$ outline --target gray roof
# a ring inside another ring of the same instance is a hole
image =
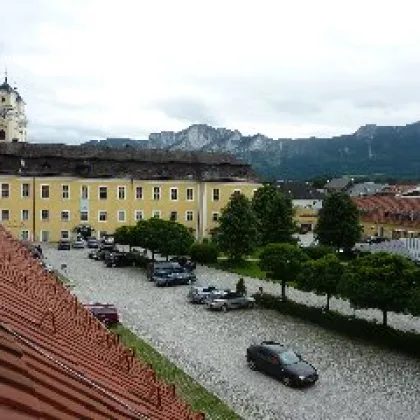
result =
[[[335,190],[342,191],[349,187],[350,183],[352,182],[350,178],[335,178],[331,180],[325,185],[325,188],[330,191]]]
[[[258,177],[253,171],[250,165],[228,154],[176,151],[171,151],[159,149],[144,149],[74,146],[59,144],[42,144],[20,143],[0,143],[0,172],[4,174],[19,174],[23,176],[78,176],[94,178],[111,177],[129,177],[135,179],[183,179],[227,182],[238,181],[258,181]]]
[[[305,182],[283,181],[277,182],[277,187],[292,198],[296,200],[299,199],[304,200],[302,199],[313,200],[322,200],[325,196],[323,193],[312,187],[311,183]]]
[[[364,183],[359,183],[352,186],[348,191],[348,192],[350,196],[355,196],[355,197],[367,195],[372,195],[381,191],[389,185],[387,184],[378,183],[370,182],[362,182]]]

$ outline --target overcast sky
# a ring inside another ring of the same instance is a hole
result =
[[[415,0],[383,1],[291,0],[117,0],[0,0],[0,66],[7,65],[10,81],[16,84],[27,105],[30,141],[54,141],[72,143],[113,136],[145,139],[150,132],[183,129],[194,122],[240,130],[244,134],[262,133],[273,138],[323,136],[348,133],[369,122],[384,125],[403,125],[420,119],[420,26],[418,22],[420,7]]]

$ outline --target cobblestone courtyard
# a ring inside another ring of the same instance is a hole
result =
[[[113,302],[119,309],[122,322],[133,331],[142,336],[185,371],[233,407],[244,419],[351,420],[418,420],[420,413],[420,362],[400,354],[357,343],[312,325],[272,311],[260,309],[231,311],[227,313],[213,313],[198,305],[190,305],[185,298],[189,287],[157,288],[146,280],[144,273],[136,268],[106,268],[105,264],[87,259],[87,250],[58,251],[49,247],[45,251],[48,262],[59,270],[62,263],[67,265],[66,274],[75,285],[73,290],[82,301]],[[318,369],[321,379],[314,387],[298,390],[287,388],[275,380],[248,369],[245,362],[245,350],[252,340],[274,339],[291,345]],[[204,267],[197,267],[198,284],[211,284],[221,287],[234,287],[239,276]],[[418,320],[390,316],[391,323],[401,323],[400,328],[418,329]],[[268,293],[274,285],[247,278],[248,291],[253,293],[261,283]],[[289,290],[295,299],[300,292]]]

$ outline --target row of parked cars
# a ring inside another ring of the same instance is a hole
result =
[[[70,250],[71,248],[78,249],[84,249],[85,247],[92,248],[98,248],[101,242],[94,237],[90,237],[85,240],[83,238],[79,237],[74,240],[75,241],[71,241],[68,239],[63,239],[58,242],[57,249],[60,250]]]
[[[229,289],[219,289],[215,286],[199,286],[194,284],[197,280],[195,272],[196,264],[186,257],[177,257],[167,261],[150,261],[147,265],[147,279],[152,282],[158,287],[182,285],[190,285],[187,297],[188,301],[195,304],[203,304],[207,309],[226,312],[232,309],[241,308],[253,308],[256,303],[255,298]],[[246,350],[245,359],[250,369],[260,371],[281,381],[284,385],[299,387],[315,384],[319,378],[316,369],[299,354],[289,347],[278,342],[272,341],[264,341],[251,344]],[[133,264],[133,258],[138,252],[121,252],[114,248],[113,244],[101,243],[98,248],[89,253],[89,258],[104,261],[108,267],[115,267]],[[86,306],[95,316],[107,325],[118,322],[118,313],[113,305],[95,303]]]

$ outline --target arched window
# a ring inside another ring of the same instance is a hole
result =
[[[6,135],[5,130],[0,130],[0,140],[4,140],[6,139]]]

